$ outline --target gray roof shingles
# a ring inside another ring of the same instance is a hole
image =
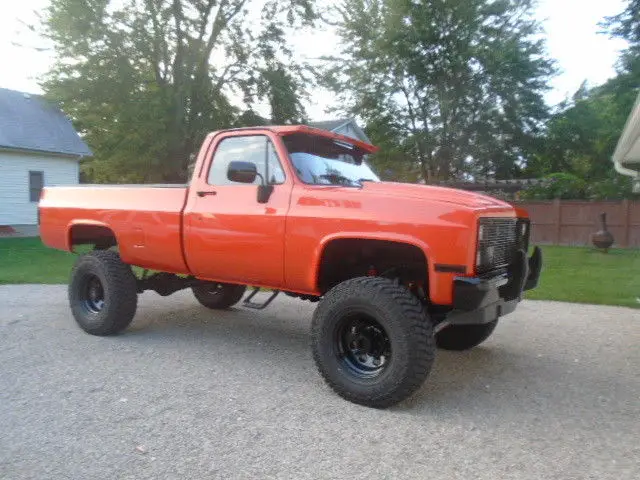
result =
[[[69,119],[63,114],[61,110],[38,95],[32,95],[8,89],[0,88],[0,148],[46,152],[72,156],[92,156],[92,152],[75,130]]]
[[[308,125],[313,127],[326,130],[331,131],[351,121],[350,119],[336,119],[332,120],[313,122],[309,122]]]

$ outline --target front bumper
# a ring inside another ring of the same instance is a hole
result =
[[[490,322],[515,310],[517,304],[521,301],[523,292],[535,288],[538,283],[542,266],[542,254],[539,247],[535,247],[533,254],[528,258],[523,250],[518,251],[515,261],[511,264],[506,273],[488,278],[478,277],[457,277],[454,282],[454,297],[453,310],[447,315],[446,324],[451,325],[481,324]]]

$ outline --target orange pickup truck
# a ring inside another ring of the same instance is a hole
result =
[[[73,316],[81,328],[93,335],[112,335],[128,327],[135,315],[138,294],[151,289],[164,296],[189,287],[202,305],[212,309],[228,308],[242,300],[248,285],[254,288],[242,303],[246,308],[265,308],[279,292],[319,303],[312,320],[312,350],[319,371],[336,393],[353,402],[382,409],[408,397],[423,383],[431,368],[436,348],[463,350],[477,346],[493,332],[499,317],[513,311],[525,291],[536,286],[541,268],[541,254],[538,248],[527,258],[530,223],[525,212],[496,199],[464,191],[420,185],[381,182],[367,164],[365,156],[376,151],[374,146],[334,133],[305,126],[277,126],[219,131],[209,134],[201,147],[189,185],[91,185],[45,188],[39,204],[41,237],[47,246],[69,251],[84,243],[94,246],[90,253],[79,256],[71,274],[68,295]],[[260,303],[254,299],[261,286],[270,290],[267,300]],[[136,276],[130,266],[144,267],[144,273]]]

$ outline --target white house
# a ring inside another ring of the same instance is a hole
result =
[[[354,119],[337,119],[333,120],[314,122],[310,122],[308,125],[312,127],[318,128],[330,131],[363,141],[367,143],[372,143],[363,130],[359,127]]]
[[[42,97],[0,88],[0,225],[35,225],[37,221],[37,203],[43,186],[78,184],[79,180],[79,160],[93,154],[75,130],[71,123],[57,107],[46,101]]]

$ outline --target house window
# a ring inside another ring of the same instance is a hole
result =
[[[31,202],[38,202],[44,185],[44,171],[29,171],[29,193]]]

